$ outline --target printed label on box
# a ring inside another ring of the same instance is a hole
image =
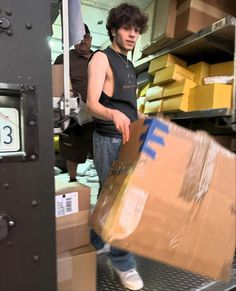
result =
[[[79,211],[78,196],[78,192],[74,192],[65,194],[59,195],[58,194],[55,198],[55,205],[56,217],[59,217],[76,213]]]

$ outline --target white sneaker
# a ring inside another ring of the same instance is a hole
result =
[[[124,272],[117,270],[119,269],[114,268],[115,271],[118,275],[119,276],[122,283],[125,287],[131,290],[139,290],[143,288],[144,284],[142,279],[136,269],[134,268]]]
[[[103,248],[96,251],[96,254],[99,255],[110,252],[110,244],[106,243],[105,243]]]

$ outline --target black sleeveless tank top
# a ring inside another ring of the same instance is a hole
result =
[[[132,62],[129,61],[125,55],[119,54],[112,49],[113,48],[108,47],[103,51],[106,55],[108,59],[113,73],[114,81],[114,91],[112,97],[108,97],[103,91],[100,97],[99,102],[105,107],[118,110],[125,114],[129,118],[131,122],[135,121],[138,117],[137,111],[136,94],[137,83],[135,71]],[[95,131],[100,134],[105,136],[114,137],[120,137],[121,133],[117,129],[112,121],[107,121],[96,118],[94,118],[94,123]]]

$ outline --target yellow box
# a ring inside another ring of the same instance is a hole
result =
[[[198,62],[198,63],[188,66],[187,68],[192,71],[195,75],[194,80],[198,85],[204,84],[204,78],[209,76],[210,74],[210,65],[208,63],[204,62]]]
[[[232,61],[227,61],[229,62],[224,62],[211,65],[210,68],[210,76],[232,76],[234,73],[234,62]]]
[[[149,88],[146,93],[146,101],[154,100],[159,99],[161,98],[163,94],[164,88],[159,86],[154,86],[150,88]]]
[[[153,83],[156,85],[161,85],[166,84],[171,82],[180,80],[184,79],[188,79],[193,80],[194,78],[194,73],[187,69],[183,67],[176,64],[174,65],[172,65],[164,69],[160,70],[156,72],[155,77]]]
[[[161,108],[162,102],[162,100],[159,100],[150,102],[149,101],[145,102],[144,109],[144,113],[147,114],[159,112]]]
[[[198,110],[206,109],[227,108],[231,108],[232,89],[232,85],[220,84],[209,84],[207,85],[202,85],[197,87],[190,90],[189,107],[191,111]]]
[[[171,54],[166,54],[162,56],[161,56],[150,61],[149,70],[148,68],[148,73],[152,75],[155,75],[155,72],[159,70],[171,66],[169,65],[177,64],[184,67],[187,65],[187,62]]]
[[[169,98],[164,98],[163,101],[161,109],[161,111],[165,112],[170,111],[183,111],[188,112],[189,110],[189,96],[188,94],[185,94],[181,95],[177,95],[173,97],[173,96]]]
[[[139,97],[137,100],[137,107],[138,111],[143,112],[143,109],[145,102],[146,97]]]
[[[145,96],[148,89],[151,85],[151,84],[149,81],[147,84],[142,87],[141,88],[139,93],[139,97],[141,97]]]
[[[195,82],[189,79],[182,79],[184,80],[177,81],[170,84],[166,86],[164,90],[163,97],[173,96],[175,95],[184,94],[188,94],[190,93],[190,89],[196,87],[197,85]]]

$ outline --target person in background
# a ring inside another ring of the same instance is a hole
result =
[[[128,52],[133,50],[139,35],[145,31],[148,18],[136,6],[123,3],[109,11],[106,25],[111,42],[111,46],[102,51],[95,52],[91,58],[88,68],[88,90],[87,107],[94,118],[93,148],[94,152],[94,162],[98,175],[101,187],[108,174],[113,162],[117,159],[121,144],[126,143],[129,139],[129,128],[131,123],[139,118],[139,113],[137,112],[136,95],[137,84],[135,71],[132,62],[127,59]],[[111,246],[108,255],[112,262],[114,269],[119,276],[121,281],[126,288],[133,290],[140,290],[143,286],[143,282],[136,268],[134,256],[126,251],[117,249]],[[104,246],[104,242],[93,230],[91,240],[97,250],[101,250]]]
[[[66,159],[66,164],[68,173],[70,178],[69,182],[77,181],[76,177],[78,164],[81,163],[85,163],[87,157],[91,159],[93,158],[92,143],[93,126],[93,122],[81,126],[73,121],[69,126],[67,130],[60,135],[59,139],[60,153],[62,157]],[[85,29],[85,34],[81,42],[75,45],[74,48],[69,51],[70,65],[70,76],[72,87],[73,92],[73,96],[78,96],[78,92],[82,97],[83,101],[86,102],[87,96],[87,71],[89,59],[92,53],[91,49],[91,45],[92,39],[88,26],[84,23]],[[63,64],[63,54],[61,54],[55,60],[54,64]]]

